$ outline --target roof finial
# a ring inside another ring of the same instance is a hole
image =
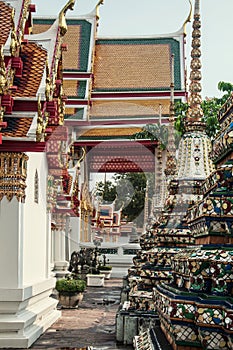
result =
[[[192,10],[192,5],[191,0],[188,0],[190,5],[190,10],[186,20],[185,21],[183,25],[183,30],[185,37],[187,34],[186,27],[188,22],[191,22]]]
[[[96,6],[96,16],[98,21],[100,17],[99,12],[99,6],[104,4],[104,0],[99,0]]]
[[[59,24],[60,32],[61,36],[64,36],[66,34],[67,30],[67,26],[65,16],[68,9],[72,10],[74,9],[75,1],[76,0],[69,0],[67,3],[60,12],[59,15]]]
[[[201,105],[202,100],[201,95],[202,88],[201,85],[201,59],[200,61],[201,53],[201,43],[200,39],[201,35],[200,27],[201,29],[200,14],[200,0],[195,0],[194,16],[192,38],[191,62],[190,69],[191,67],[190,77],[190,87],[189,85],[190,96],[188,101],[189,103],[189,108],[187,113],[187,117],[186,130],[188,131],[199,130],[203,131],[205,126],[202,120],[203,116],[203,111]]]

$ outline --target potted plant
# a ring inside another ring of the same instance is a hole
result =
[[[100,263],[99,268],[100,273],[105,275],[105,279],[110,279],[112,268],[112,266],[107,264],[108,261],[109,263],[109,260],[106,260],[106,255],[103,255],[103,262]]]
[[[108,265],[101,265],[99,268],[100,273],[105,275],[105,279],[110,279],[112,270],[112,266]]]
[[[90,270],[90,272],[86,275],[87,279],[87,286],[91,286],[98,287],[104,286],[104,281],[105,275],[102,273],[100,271],[98,267],[91,267]]]
[[[81,302],[83,298],[83,292],[85,291],[86,287],[86,281],[82,279],[78,278],[74,278],[71,276],[70,276],[63,278],[59,279],[56,281],[56,285],[55,287],[58,292],[59,304],[60,302],[61,307],[66,308],[77,308],[80,301]]]

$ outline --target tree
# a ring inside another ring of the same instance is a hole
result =
[[[102,182],[102,181],[96,183],[96,194],[97,196],[102,197],[103,201],[108,202],[113,202],[115,199],[117,194],[116,191],[116,187],[113,182],[109,181]]]
[[[220,98],[212,97],[214,98],[207,98],[201,102],[201,106],[203,110],[204,114],[203,120],[206,124],[206,132],[209,137],[213,140],[220,128],[218,120],[218,112],[221,107],[226,101],[229,97],[233,90],[233,84],[220,81],[218,84],[218,89],[226,93]],[[152,141],[156,140],[160,141],[163,149],[166,148],[167,142],[168,133],[167,126],[163,125],[155,124],[148,124],[142,128],[142,131],[133,135],[134,139],[143,139],[148,138],[152,140]],[[177,148],[180,140],[185,131],[185,122],[188,109],[189,106],[187,102],[176,101],[174,105],[175,117],[175,122],[174,126],[175,130],[175,142]]]
[[[133,135],[133,138],[136,139],[149,139],[152,141],[156,141],[154,140],[160,141],[160,146],[161,144],[162,149],[165,149],[167,144],[168,138],[168,131],[167,126],[163,124],[164,125],[159,124],[155,123],[157,124],[148,124],[143,127],[141,131]]]
[[[100,182],[96,183],[96,194],[103,197],[104,201],[113,202],[115,199],[115,206],[116,210],[122,208],[122,216],[126,218],[128,222],[133,220],[139,228],[143,226],[143,212],[145,201],[145,194],[147,182],[148,179],[149,185],[149,199],[152,198],[153,192],[153,174],[137,173],[129,172],[131,173],[125,173],[115,174],[114,179],[114,183],[110,181],[106,181],[106,183]]]
[[[207,98],[201,102],[201,106],[203,110],[204,115],[203,120],[206,124],[206,132],[212,141],[213,140],[220,128],[218,118],[218,112],[222,105],[224,104],[231,94],[233,90],[233,84],[220,81],[218,84],[218,89],[226,93],[220,98],[212,97],[214,98]],[[175,128],[181,137],[185,133],[185,121],[188,108],[188,103],[184,103],[180,101],[175,103],[175,113],[176,117]]]

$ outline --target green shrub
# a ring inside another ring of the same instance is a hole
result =
[[[108,271],[112,270],[112,266],[108,265],[103,265],[99,267],[99,269],[104,271]]]
[[[58,292],[84,292],[84,291],[86,288],[86,284],[85,280],[79,279],[68,278],[70,277],[66,278],[64,278],[57,280],[56,285],[55,287]]]

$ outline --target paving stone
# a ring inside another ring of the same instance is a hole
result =
[[[120,302],[120,294],[123,281],[120,279],[111,279],[105,281],[105,287],[87,287],[82,300],[77,309],[61,309],[62,316],[42,335],[37,340],[30,348],[34,350],[46,349],[53,350],[51,349],[74,350],[113,350],[115,349],[130,350],[134,348],[131,346],[117,345],[115,339],[115,318]]]

